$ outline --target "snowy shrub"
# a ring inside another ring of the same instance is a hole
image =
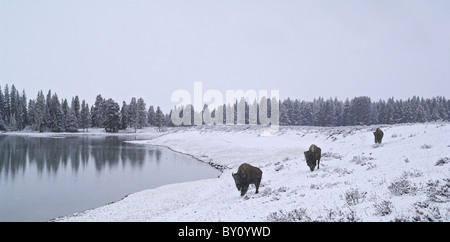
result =
[[[407,177],[414,177],[412,178],[418,177],[422,177],[423,173],[420,170],[414,169],[410,171],[404,171],[402,175],[402,176]]]
[[[268,195],[272,194],[272,189],[269,187],[265,188],[261,193],[262,196],[270,196]]]
[[[311,190],[319,190],[320,188],[320,186],[315,184],[311,184],[310,187]]]
[[[283,169],[284,169],[284,165],[280,164],[282,165],[278,165],[275,167],[275,171],[277,172]]]
[[[283,186],[280,187],[274,192],[278,194],[284,192],[285,192],[289,189],[287,187]]]
[[[449,201],[450,195],[450,190],[449,192],[450,184],[450,179],[444,179],[444,184],[443,184],[438,180],[434,180],[436,181],[429,180],[426,185],[426,194],[428,198],[428,200],[435,202],[441,203],[445,203]]]
[[[376,168],[377,166],[377,165],[370,162],[368,162],[367,165],[367,169],[365,170],[370,170]]]
[[[399,136],[397,134],[393,134],[391,137],[391,138],[395,138]]]
[[[405,158],[404,161],[405,163],[409,163],[410,162],[408,158]]]
[[[450,163],[450,158],[446,157],[440,159],[436,162],[435,166],[443,166],[445,164]]]
[[[320,216],[314,221],[321,222],[357,222],[361,219],[357,217],[355,212],[353,210],[349,209],[342,209],[338,208],[336,209],[325,209],[326,213],[325,216]]]
[[[316,218],[312,218],[310,214],[308,214],[306,209],[302,208],[296,209],[288,212],[280,210],[277,212],[272,213],[267,216],[267,221],[272,222],[315,222],[313,221],[320,222],[356,222],[361,220],[355,215],[357,214],[353,210],[347,209],[325,209],[326,213],[325,215],[321,215]]]
[[[267,221],[272,222],[311,222],[312,220],[309,216],[304,208],[299,208],[301,209],[295,209],[289,212],[284,211],[280,210],[277,212],[272,213],[268,215],[267,220]]]
[[[343,156],[337,153],[327,152],[323,153],[322,153],[321,157],[324,158],[330,158],[337,159],[341,160]]]
[[[375,211],[375,215],[380,216],[384,216],[388,215],[392,213],[393,205],[392,207],[392,202],[385,200],[384,200],[379,203],[375,203],[374,205]]]
[[[354,156],[350,162],[352,162],[359,165],[363,166],[367,164],[367,162],[374,159],[375,158],[364,156]]]
[[[352,206],[362,203],[366,197],[367,193],[368,192],[362,192],[358,190],[360,189],[355,188],[351,188],[351,189],[346,191],[344,195],[344,200],[346,201],[347,205]]]
[[[431,145],[427,144],[425,144],[421,146],[421,149],[430,149],[431,147]]]
[[[335,173],[339,174],[339,176],[343,176],[348,174],[352,174],[353,172],[353,170],[348,170],[345,168],[341,169],[343,168],[336,168],[332,171]]]
[[[397,179],[388,186],[389,191],[394,195],[397,196],[405,195],[406,194],[415,195],[415,194],[418,189],[417,187],[408,180],[407,181],[407,176],[401,176],[401,177]]]
[[[411,214],[406,215],[402,215],[398,217],[395,218],[394,221],[399,222],[441,222],[443,221],[443,217],[440,212],[439,208],[427,202],[417,202],[413,204],[413,208],[412,209]]]

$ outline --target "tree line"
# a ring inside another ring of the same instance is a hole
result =
[[[421,98],[414,96],[406,100],[396,99],[392,97],[387,100],[372,101],[370,97],[365,96],[361,96],[343,101],[333,98],[326,99],[320,97],[311,101],[306,101],[297,99],[293,100],[289,98],[279,101],[279,125],[284,126],[344,126],[361,125],[384,124],[413,123],[419,123],[442,120],[443,121],[450,121],[450,101],[441,96],[430,98]],[[245,124],[251,124],[250,120],[256,119],[258,125],[261,124],[259,114],[260,106],[255,100],[250,104],[242,97],[238,103],[237,99],[233,105],[224,105],[222,110],[223,120],[220,124],[227,124],[227,110],[233,112],[230,119],[234,119],[234,124],[243,124],[244,122],[238,122],[237,107],[245,103],[245,118]],[[197,111],[192,107],[190,112],[192,121],[188,124],[194,124],[194,115],[201,117],[208,107],[205,103],[203,110]],[[271,117],[271,106],[274,102],[268,98],[267,101],[267,116]],[[252,117],[252,112],[248,112],[252,107],[256,106],[257,113],[256,117]],[[173,109],[182,116],[184,107],[183,107]],[[216,109],[208,111],[213,118]]]
[[[144,100],[141,98],[137,99],[133,97],[128,105],[124,100],[121,107],[112,98],[106,99],[99,94],[96,98],[94,105],[90,106],[85,100],[80,101],[78,95],[74,97],[69,101],[64,98],[60,99],[57,94],[49,90],[45,96],[42,90],[38,92],[36,99],[31,99],[27,101],[25,90],[23,90],[21,96],[13,84],[10,89],[7,83],[3,90],[0,85],[0,130],[7,131],[19,131],[28,128],[34,131],[45,132],[78,132],[80,129],[86,131],[92,127],[103,128],[108,132],[117,132],[124,129],[130,128],[134,128],[135,131],[144,127],[151,126],[161,127],[166,126],[169,119],[169,115],[164,115],[159,106],[155,109],[151,104],[147,110]]]
[[[111,98],[107,99],[103,98],[101,94],[97,95],[94,104],[90,106],[85,100],[80,101],[78,96],[73,97],[70,101],[64,98],[60,99],[56,93],[49,90],[45,96],[43,91],[39,91],[36,98],[28,100],[24,89],[20,94],[13,84],[10,89],[7,83],[3,89],[0,85],[0,130],[7,131],[16,131],[28,128],[35,131],[44,132],[77,132],[81,130],[86,131],[92,127],[103,128],[108,132],[115,132],[129,128],[136,130],[144,127],[153,126],[160,128],[164,126],[174,126],[171,119],[171,114],[174,110],[182,116],[183,112],[175,108],[165,115],[158,105],[155,111],[153,104],[147,109],[144,99],[132,97],[129,103],[123,101],[121,106]],[[331,98],[327,99],[320,97],[311,101],[306,101],[297,99],[293,100],[289,98],[276,102],[267,99],[267,116],[271,116],[271,103],[279,103],[279,124],[295,126],[338,126],[384,124],[409,123],[424,122],[441,120],[450,121],[450,101],[441,96],[430,98],[420,98],[416,96],[404,100],[391,98],[374,102],[368,96],[361,96],[343,101]],[[259,104],[255,101],[250,104],[243,98],[239,102],[245,102],[245,124],[252,124],[249,120],[257,119],[257,124],[261,124],[259,120]],[[233,112],[234,124],[241,123],[237,120],[238,102],[236,99],[234,105],[224,105],[222,110],[223,120],[220,124],[227,124],[227,111]],[[194,115],[202,116],[203,112],[208,111],[210,116],[214,118],[216,110],[209,111],[206,103],[202,110],[195,110],[191,107],[191,122],[182,125],[194,125]],[[248,111],[255,105],[258,112],[257,117],[251,117],[252,113]]]

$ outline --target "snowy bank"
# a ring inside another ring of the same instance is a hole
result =
[[[384,135],[382,145],[374,145],[374,137],[372,133],[378,126],[326,127],[283,127],[273,136],[262,136],[260,126],[209,126],[171,129],[163,135],[151,140],[133,142],[143,144],[166,146],[173,150],[191,155],[204,162],[210,163],[224,171],[219,178],[168,185],[132,194],[119,201],[94,209],[60,218],[56,221],[450,221],[450,175],[450,123],[427,123],[423,124],[381,125]],[[263,170],[260,192],[256,195],[253,184],[243,198],[237,190],[231,175],[245,161]],[[303,154],[313,143],[322,149],[321,169],[310,172]]]

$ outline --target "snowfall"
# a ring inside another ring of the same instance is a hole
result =
[[[135,143],[169,147],[174,151],[190,155],[221,170],[222,174],[217,178],[167,185],[129,195],[122,199],[97,208],[58,218],[54,221],[326,221],[450,221],[450,123],[434,122],[421,124],[337,127],[280,127],[278,131],[260,126],[213,126],[175,127],[158,133],[153,129],[145,130],[156,138]],[[261,169],[263,173],[259,193],[255,194],[255,187],[251,184],[246,195],[242,197],[236,187],[232,175],[242,163],[248,163]],[[320,168],[311,172],[305,161],[304,154],[311,144],[315,144],[322,149]],[[379,126],[384,132],[382,144],[375,144],[373,132]]]

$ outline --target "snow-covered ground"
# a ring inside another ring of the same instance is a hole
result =
[[[450,123],[426,123],[422,124],[381,125],[384,135],[382,145],[374,145],[374,137],[372,133],[378,126],[335,127],[331,128],[313,127],[283,127],[273,136],[261,135],[262,128],[255,126],[210,126],[170,129],[161,136],[147,141],[134,141],[138,143],[166,146],[173,150],[191,155],[202,161],[207,162],[223,170],[219,178],[168,185],[132,194],[119,201],[94,209],[60,218],[56,221],[430,221],[450,221]],[[231,174],[244,162],[257,166],[263,171],[260,193],[256,194],[252,184],[244,198],[236,188]],[[322,148],[322,158],[320,168],[311,172],[306,164],[303,152],[307,150],[312,143]]]

